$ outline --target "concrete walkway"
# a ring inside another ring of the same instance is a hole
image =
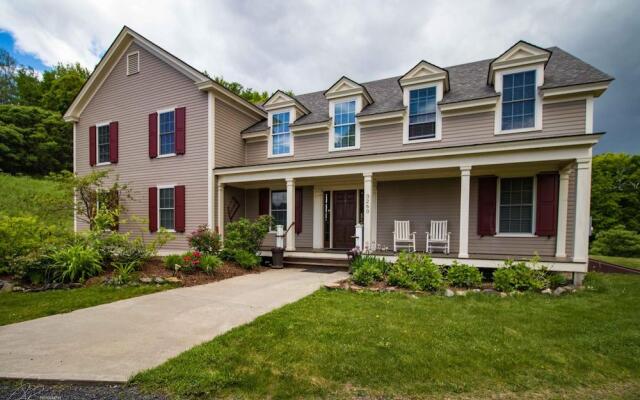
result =
[[[154,367],[198,344],[211,339],[235,327],[249,322],[261,315],[306,296],[319,288],[322,284],[343,279],[347,276],[347,272],[322,269],[282,269],[247,275],[205,285],[171,290],[29,321],[0,327],[0,377],[53,380],[126,382],[136,372]]]

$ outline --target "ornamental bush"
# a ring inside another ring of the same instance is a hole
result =
[[[435,264],[429,255],[425,255],[413,253],[401,252],[398,259],[389,270],[388,277],[389,284],[414,290],[435,290],[442,286],[444,282],[443,276],[439,266]]]
[[[76,244],[56,250],[51,256],[53,262],[52,267],[55,271],[56,280],[74,282],[83,282],[87,279],[96,276],[102,272],[101,260],[98,251],[90,247],[86,247],[81,244]]]
[[[220,250],[221,242],[220,235],[213,230],[209,229],[207,225],[200,225],[196,231],[192,232],[188,240],[190,247],[205,254],[217,254]]]
[[[264,215],[259,217],[254,221],[244,218],[242,218],[237,221],[228,223],[225,227],[224,246],[226,258],[234,258],[234,254],[239,250],[241,250],[254,255],[259,251],[261,243],[271,227],[272,218],[268,215]],[[240,257],[246,257],[244,255]]]
[[[354,259],[351,265],[352,271],[352,280],[356,283],[363,286],[367,286],[376,281],[380,281],[383,279],[389,268],[389,264],[385,261],[372,256],[368,256],[359,256]]]
[[[203,254],[200,260],[200,269],[207,274],[211,274],[223,264],[222,260],[218,257],[214,255],[210,254]]]
[[[504,263],[504,267],[498,269],[493,272],[494,285],[496,289],[505,292],[509,292],[519,290],[540,290],[549,287],[549,282],[547,269],[543,267],[537,268],[535,259],[532,261],[533,267],[528,267],[525,261],[516,262],[508,260]]]
[[[630,257],[640,257],[640,234],[632,231],[626,230],[623,226],[619,225],[614,228],[600,232],[596,236],[596,238],[592,244],[591,253],[607,256]]]
[[[480,286],[482,279],[482,275],[477,267],[471,265],[463,264],[454,261],[447,271],[447,280],[452,286],[457,287],[473,288]]]
[[[260,265],[261,258],[254,253],[241,249],[233,252],[233,260],[239,264],[242,267],[249,270]]]

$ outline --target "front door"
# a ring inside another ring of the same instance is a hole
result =
[[[355,245],[355,240],[353,236],[355,235],[356,215],[356,190],[345,190],[343,191],[333,191],[333,248],[342,249],[352,249]]]

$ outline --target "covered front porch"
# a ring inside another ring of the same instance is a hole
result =
[[[529,259],[537,254],[546,265],[557,270],[571,272],[585,272],[587,263],[591,158],[590,149],[572,148],[565,151],[532,151],[489,156],[457,157],[420,160],[390,160],[383,162],[338,165],[334,162],[312,168],[303,166],[279,170],[269,166],[257,171],[247,171],[247,167],[217,175],[217,199],[225,200],[216,204],[217,220],[227,222],[241,217],[254,218],[262,214],[269,214],[286,228],[285,256],[332,259],[346,259],[346,251],[361,243],[361,251],[390,259],[394,258],[394,230],[396,221],[407,221],[416,241],[412,251],[427,252],[426,238],[433,221],[445,222],[449,240],[449,252],[434,251],[432,257],[443,264],[449,264],[455,260],[464,260],[479,267],[496,268],[506,259]],[[481,182],[487,177],[494,177],[494,201],[488,209],[482,198],[488,192]],[[547,225],[544,235],[536,224],[550,224],[540,219],[540,210],[548,205],[552,203],[552,233]],[[543,175],[555,175],[553,194],[539,191],[539,181]],[[270,232],[263,243],[264,255],[275,245],[275,232]],[[494,231],[486,234],[480,226],[493,218]],[[507,184],[521,189],[506,191]],[[506,205],[506,198],[519,198]],[[523,229],[511,229],[514,223]],[[218,229],[224,235],[223,223]],[[546,204],[544,197],[553,197]],[[229,206],[235,204],[235,213]]]

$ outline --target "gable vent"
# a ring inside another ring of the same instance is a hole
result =
[[[135,52],[127,54],[127,75],[130,75],[138,73],[140,68],[139,59],[139,52]]]

